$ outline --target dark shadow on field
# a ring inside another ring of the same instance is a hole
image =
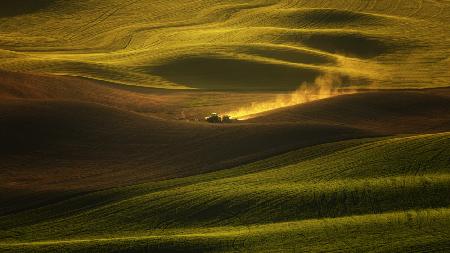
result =
[[[361,26],[388,25],[391,20],[367,13],[358,12],[356,11],[332,9],[320,8],[308,9],[298,8],[293,8],[291,9],[287,9],[281,10],[274,15],[270,16],[269,21],[272,24],[276,26],[291,28],[313,27],[328,28],[341,28],[344,26],[352,26],[350,27]]]
[[[46,8],[50,6],[54,3],[58,1],[56,0],[15,0],[17,1],[3,0],[5,1],[0,1],[0,18],[5,17],[11,17],[20,15],[29,14]]]
[[[391,91],[355,94],[337,97],[273,111],[266,115],[241,123],[222,125],[171,120],[135,113],[141,108],[161,109],[166,101],[158,99],[158,93],[141,98],[145,93],[136,94],[80,81],[67,80],[63,78],[18,75],[15,80],[4,73],[0,85],[0,185],[22,199],[36,199],[34,203],[1,197],[1,203],[10,203],[6,209],[0,204],[0,213],[35,205],[61,198],[60,193],[78,193],[118,186],[199,174],[232,167],[296,149],[329,142],[374,136],[398,134],[430,133],[449,130],[450,103],[447,89],[415,91]],[[31,197],[40,194],[41,199]],[[221,59],[211,61],[222,63]],[[192,93],[192,99],[198,93]]]
[[[288,65],[274,64],[238,59],[226,58],[222,58],[214,56],[186,56],[186,57],[174,59],[161,65],[150,68],[149,72],[162,77],[169,81],[195,88],[208,89],[229,89],[250,90],[254,89],[265,90],[291,90],[295,89],[304,81],[311,82],[321,74],[318,70],[290,66]]]
[[[338,124],[342,126],[357,126],[361,128],[387,134],[413,134],[432,132],[444,132],[450,130],[450,100],[447,94],[450,89],[444,89],[407,91],[387,91],[369,92],[357,94],[341,96],[333,98],[316,101],[306,104],[276,110],[256,118],[249,120],[252,122],[302,122],[309,121]]]
[[[198,174],[234,166],[298,148],[327,142],[373,135],[373,133],[353,128],[329,125],[305,124],[232,124],[228,126],[218,126],[201,123],[188,123],[162,120],[94,104],[69,101],[47,101],[7,100],[0,104],[0,136],[2,143],[0,150],[0,172],[4,172],[1,181],[13,188],[38,188],[42,190],[79,189],[90,190],[145,181],[150,181]],[[17,203],[20,207],[24,203]]]
[[[336,64],[336,60],[332,57],[304,50],[300,50],[292,48],[275,47],[253,46],[246,47],[241,47],[237,50],[241,50],[245,53],[278,60],[296,63],[310,64],[317,65],[331,65]]]
[[[312,34],[304,35],[298,38],[299,42],[304,44],[309,47],[332,53],[336,53],[354,57],[365,58],[372,58],[380,55],[389,53],[396,50],[397,46],[395,43],[379,38],[364,36],[366,35],[347,33],[349,34],[321,33],[316,33]]]

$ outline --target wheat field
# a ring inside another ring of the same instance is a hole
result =
[[[26,212],[5,216],[0,219],[0,248],[7,252],[43,252],[55,250],[61,252],[223,252],[248,251],[252,252],[333,251],[344,250],[353,252],[370,251],[445,251],[449,249],[449,189],[450,182],[448,152],[449,133],[356,140],[333,143],[302,149],[254,163],[227,170],[190,177],[144,184],[92,193]]]
[[[7,70],[57,74],[84,77],[124,84],[173,89],[198,89],[293,90],[304,81],[310,81],[325,72],[343,76],[344,86],[357,87],[401,88],[447,87],[449,78],[449,21],[450,3],[444,0],[431,0],[359,1],[353,0],[331,1],[270,1],[266,0],[246,1],[216,1],[212,0],[182,1],[121,1],[115,0],[103,1],[85,0],[74,2],[58,0],[42,0],[38,1],[22,0],[25,4],[2,3],[0,7],[12,9],[0,14],[0,68]]]

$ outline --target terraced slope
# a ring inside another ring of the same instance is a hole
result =
[[[164,1],[126,0],[83,0],[79,1],[51,0],[30,1],[13,3],[5,2],[0,4],[0,69],[16,71],[78,76],[110,81],[123,84],[173,89],[188,88],[237,90],[293,90],[305,81],[312,81],[323,73],[331,72],[343,77],[343,86],[390,88],[449,86],[449,34],[450,2],[443,0],[411,1],[407,0],[383,1],[367,1],[255,0],[251,1],[229,0]]]
[[[444,251],[449,249],[449,208],[450,166],[448,158],[450,153],[450,133],[341,142],[303,149],[257,163],[215,173],[99,192],[71,199],[42,208],[0,218],[0,247],[7,252],[37,252],[49,250],[59,250],[70,252],[89,250],[93,252],[116,252],[152,250],[159,252],[231,252],[244,250],[270,252],[276,249],[282,252],[330,250],[369,251]]]

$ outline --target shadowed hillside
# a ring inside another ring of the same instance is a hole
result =
[[[0,16],[1,18],[17,16],[29,14],[35,12],[41,11],[52,5],[57,0],[22,0],[18,1],[13,1],[15,2],[7,1],[3,1],[0,5]]]
[[[438,90],[394,91],[389,91],[371,92],[340,96],[291,107],[276,110],[250,120],[248,122],[310,122],[334,124],[345,126],[356,126],[381,133],[393,134],[404,133],[439,132],[450,130],[450,93],[450,89],[436,89]]]
[[[242,123],[221,126],[195,122],[167,120],[171,114],[177,114],[184,108],[200,118],[205,114],[194,105],[186,104],[190,99],[204,96],[206,109],[208,104],[219,104],[231,96],[225,96],[217,100],[207,92],[163,92],[151,90],[118,89],[116,85],[79,79],[3,72],[0,82],[0,126],[3,143],[0,149],[3,193],[1,199],[6,203],[3,212],[76,193],[145,181],[193,175],[229,167],[302,147],[341,140],[379,135],[448,131],[449,100],[446,89],[434,90],[363,93],[337,97],[270,112],[266,115]],[[264,94],[248,96],[244,93],[235,93],[236,99],[242,103]]]
[[[191,175],[222,168],[300,147],[337,140],[373,135],[373,133],[360,129],[323,124],[241,124],[226,126],[215,126],[202,123],[188,123],[164,120],[148,117],[125,111],[90,103],[54,100],[50,101],[6,99],[1,101],[0,114],[2,145],[0,156],[2,160],[2,186],[6,188],[30,190],[82,190],[95,189],[151,180]]]

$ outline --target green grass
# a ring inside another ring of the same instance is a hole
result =
[[[0,69],[87,77],[124,84],[173,89],[188,88],[212,89],[275,90],[291,90],[325,72],[331,72],[348,77],[345,85],[386,88],[427,87],[448,86],[450,78],[448,73],[449,37],[448,21],[450,6],[449,1],[358,1],[354,0],[342,1],[281,0],[277,1],[256,0],[252,1],[228,0],[167,1],[121,0],[82,0],[75,2],[56,0],[27,1],[0,4]]]
[[[337,251],[358,252],[446,252],[450,247],[448,238],[450,231],[448,230],[450,213],[449,209],[411,211],[390,213],[375,215],[367,215],[328,219],[303,221],[254,226],[226,227],[219,227],[203,229],[166,230],[164,235],[153,234],[116,238],[89,239],[65,241],[48,241],[36,243],[1,244],[0,248],[5,252],[165,252],[330,252]]]
[[[254,252],[331,251],[344,250],[357,252],[366,251],[382,252],[435,251],[449,249],[450,195],[450,133],[357,140],[326,144],[296,151],[255,163],[228,170],[191,177],[107,190],[74,198],[52,205],[0,218],[0,247],[6,251],[19,252],[59,251],[64,252],[124,252],[131,250],[138,252],[147,250],[165,252],[223,252],[246,251]]]

